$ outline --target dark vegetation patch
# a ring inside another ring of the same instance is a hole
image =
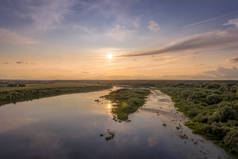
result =
[[[193,129],[193,132],[201,134],[212,140],[216,143],[230,152],[238,154],[238,81],[174,81],[172,82],[162,82],[155,85],[157,89],[159,89],[170,96],[174,102],[176,107],[192,120],[186,123],[187,126]]]
[[[21,101],[25,101],[30,100],[59,95],[66,94],[82,92],[98,91],[99,90],[108,89],[112,87],[111,85],[107,84],[87,83],[72,82],[68,82],[38,83],[31,83],[27,84],[23,83],[14,83],[10,82],[12,83],[7,83],[1,84],[0,91],[0,105],[2,105],[10,103],[15,103]]]
[[[108,95],[104,96],[107,99],[113,102],[114,104],[113,109],[112,107],[112,112],[114,116],[114,120],[124,121],[128,121],[128,115],[137,111],[139,107],[143,106],[145,102],[147,97],[150,93],[150,90],[146,89],[135,88],[131,89],[127,88],[129,89],[121,89],[114,91],[110,92]]]

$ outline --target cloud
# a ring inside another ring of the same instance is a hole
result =
[[[70,9],[76,1],[74,0],[41,0],[37,1],[33,0],[23,0],[22,4],[18,4],[23,8],[19,8],[19,10],[23,10],[20,15],[22,19],[26,19],[29,21],[31,21],[31,25],[29,25],[29,30],[32,32],[45,32],[52,29],[56,28],[57,25],[61,24],[61,23],[65,16],[66,15],[72,11]]]
[[[238,68],[236,67],[229,68],[223,67],[220,66],[214,70],[206,71],[199,74],[193,75],[180,75],[162,76],[161,79],[167,79],[184,80],[238,80]]]
[[[21,61],[16,61],[17,64],[29,64],[27,62]]]
[[[78,24],[76,24],[72,26],[73,30],[76,31],[81,32],[79,33],[93,34],[94,32],[95,31],[90,28],[89,27]]]
[[[233,63],[238,63],[238,57],[235,57],[228,60]]]
[[[129,37],[134,31],[129,29],[125,26],[117,25],[115,25],[110,31],[106,33],[106,35],[113,39],[118,41],[122,41]]]
[[[85,74],[89,74],[91,73],[87,71],[83,71],[81,73]]]
[[[191,51],[198,51],[208,49],[220,48],[224,48],[236,45],[238,45],[238,28],[230,28],[232,29],[219,30],[211,32],[203,33],[194,35],[174,42],[168,45],[157,50],[147,51],[143,51],[136,53],[131,53],[123,55],[121,56],[140,56],[153,55],[171,52]]]
[[[238,68],[236,67],[228,68],[222,67],[218,67],[216,70],[204,72],[203,75],[206,75],[211,78],[218,79],[228,79],[232,80],[233,78],[233,80],[238,79]]]
[[[184,26],[183,28],[187,28],[197,26],[203,24],[208,23],[221,19],[232,15],[237,13],[238,11],[236,10],[237,11],[233,11],[222,15],[207,19],[200,21],[190,24]],[[230,25],[229,23],[228,25]]]
[[[30,38],[19,34],[14,32],[10,31],[9,30],[0,28],[0,44],[35,44],[38,42]]]
[[[238,18],[236,18],[228,20],[228,22],[223,25],[235,25],[235,27],[238,27]]]
[[[148,29],[152,31],[157,32],[160,30],[160,27],[158,23],[152,20],[150,21],[149,22]]]

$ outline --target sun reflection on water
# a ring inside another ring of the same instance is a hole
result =
[[[112,104],[111,103],[107,103],[105,106],[105,108],[107,112],[107,113],[111,118],[112,116]]]
[[[111,103],[108,103],[107,106],[108,109],[111,109],[112,105],[111,107]]]

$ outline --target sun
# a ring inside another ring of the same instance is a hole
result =
[[[113,54],[108,54],[107,57],[110,61],[111,60],[113,56],[111,55]]]

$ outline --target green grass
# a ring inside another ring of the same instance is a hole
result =
[[[114,116],[114,120],[125,121],[127,121],[130,114],[135,112],[137,111],[139,107],[143,106],[145,102],[147,97],[150,93],[150,90],[146,89],[133,88],[131,89],[121,89],[114,91],[110,92],[108,95],[104,96],[107,99],[111,101],[115,104],[112,110],[112,112]]]
[[[33,84],[28,84],[27,83],[25,87],[10,87],[4,86],[0,87],[0,105],[2,105],[10,103],[15,103],[20,101],[24,101],[36,99],[46,97],[54,96],[58,95],[74,93],[83,92],[96,91],[111,88],[111,85],[107,84],[95,84],[91,83],[65,82],[55,82],[57,83]]]

